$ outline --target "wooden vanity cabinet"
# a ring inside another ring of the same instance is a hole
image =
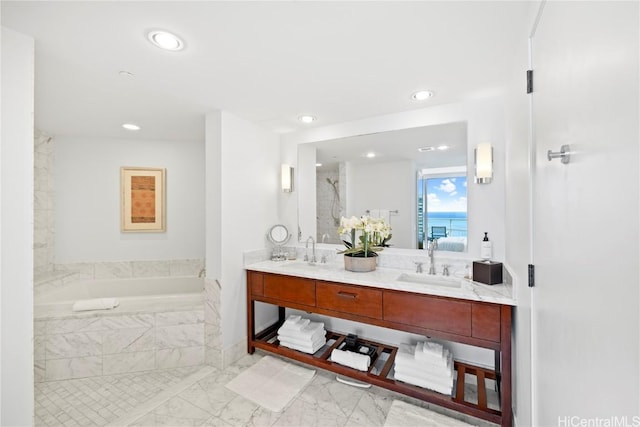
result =
[[[427,401],[505,426],[510,426],[512,421],[511,406],[511,306],[499,304],[332,282],[277,274],[247,271],[247,302],[248,352],[252,353],[258,348]],[[490,370],[459,362],[454,363],[459,383],[452,397],[388,378],[398,348],[363,340],[378,347],[378,354],[387,353],[388,358],[381,372],[362,372],[331,362],[329,358],[332,350],[343,342],[344,336],[331,331],[327,331],[327,338],[332,337],[336,342],[321,355],[310,355],[277,345],[277,330],[285,320],[285,308],[292,308],[329,316],[336,317],[495,350],[495,370]],[[254,301],[273,304],[279,307],[279,321],[261,331],[255,332]],[[487,407],[485,379],[491,379],[497,381],[500,397],[500,411]],[[475,375],[478,381],[478,404],[465,401],[464,379],[467,374]]]

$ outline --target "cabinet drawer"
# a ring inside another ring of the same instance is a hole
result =
[[[264,274],[252,271],[248,271],[247,275],[247,279],[249,286],[250,291],[252,295],[264,296]]]
[[[443,298],[385,290],[384,294],[383,315],[385,321],[420,327],[465,336],[471,336],[471,302],[454,301]]]
[[[352,286],[318,281],[316,287],[317,306],[323,308],[335,311],[368,317],[378,319],[382,319],[382,290],[378,290],[359,286]]]
[[[315,306],[316,287],[315,280],[289,276],[274,275],[270,274],[264,274],[264,296],[284,301],[297,303],[310,306]]]
[[[501,342],[500,330],[501,322],[500,309],[499,305],[492,304],[472,303],[472,336],[475,338],[484,339],[496,342]]]

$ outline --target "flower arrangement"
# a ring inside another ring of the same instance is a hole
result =
[[[338,231],[340,235],[348,235],[351,241],[342,240],[347,249],[337,252],[352,257],[375,257],[379,251],[388,246],[387,242],[391,239],[391,226],[382,218],[372,218],[367,216],[357,217],[353,216],[349,218],[342,217]]]

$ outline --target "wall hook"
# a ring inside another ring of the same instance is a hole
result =
[[[557,158],[561,158],[561,162],[564,164],[568,164],[570,160],[570,146],[568,145],[562,145],[559,152],[552,152],[552,150],[548,150],[547,155],[548,160],[550,161],[553,159]]]

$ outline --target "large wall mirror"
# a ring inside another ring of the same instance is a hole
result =
[[[430,240],[437,240],[440,250],[467,252],[467,122],[455,122],[413,128],[353,136],[298,145],[299,188],[298,195],[299,225],[305,239],[311,234],[318,242],[341,244],[337,230],[342,217],[367,215],[387,218],[392,228],[391,248],[424,249]]]

